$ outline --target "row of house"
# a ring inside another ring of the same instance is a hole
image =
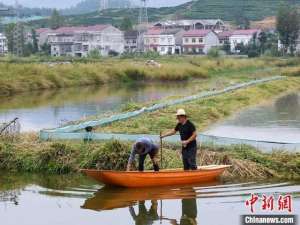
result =
[[[86,57],[91,51],[96,50],[103,56],[111,54],[121,54],[125,52],[150,51],[157,52],[161,55],[174,54],[207,54],[210,49],[214,47],[218,47],[225,44],[229,44],[230,48],[233,53],[237,52],[236,46],[241,43],[246,45],[251,41],[254,36],[259,34],[260,30],[253,29],[251,30],[239,30],[229,31],[225,24],[222,20],[177,20],[173,21],[166,21],[154,23],[147,29],[142,32],[132,31],[123,32],[117,28],[110,25],[79,26],[77,27],[62,27],[54,30],[47,28],[36,29],[36,33],[40,49],[45,44],[51,45],[51,56],[61,56]],[[7,51],[7,41],[4,35],[0,35],[0,54],[5,54]],[[31,32],[26,39],[32,41]]]
[[[144,35],[144,51],[153,51],[157,52],[162,55],[171,54],[207,54],[211,48],[218,47],[226,44],[230,45],[230,49],[232,53],[238,53],[237,47],[239,44],[248,45],[255,36],[258,36],[261,31],[257,29],[240,30],[228,31],[223,31],[218,33],[213,30],[207,29],[192,29],[188,30],[178,29],[164,29],[155,27],[147,31]]]

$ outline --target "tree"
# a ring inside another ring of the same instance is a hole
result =
[[[48,56],[49,55],[51,55],[51,45],[47,43],[43,43],[45,44],[41,45],[41,53],[42,53]]]
[[[266,44],[268,39],[267,34],[265,32],[261,32],[258,37],[258,39],[259,41],[261,54],[264,54],[266,48]]]
[[[14,30],[16,25],[12,23],[7,25],[6,24],[5,31],[5,35],[7,39],[8,51],[8,52],[13,53],[14,37]]]
[[[89,50],[88,57],[93,59],[97,59],[101,58],[101,53],[98,49],[94,49],[90,51]]]
[[[131,30],[133,29],[133,25],[132,22],[129,17],[125,17],[122,22],[121,25],[121,30],[126,31]]]
[[[58,10],[54,9],[50,18],[50,26],[52,29],[56,29],[62,26],[64,22],[64,21],[63,17],[59,14]]]
[[[300,27],[300,19],[299,14],[296,8],[288,5],[284,5],[280,7],[280,8],[277,15],[277,24],[276,24],[279,35],[279,39],[282,45],[282,49],[284,54],[290,53],[293,55],[295,50],[296,44],[296,40],[298,39]]]
[[[241,8],[236,8],[233,12],[234,17],[234,21],[236,25],[237,25],[239,29],[249,29],[250,27],[250,21],[243,11],[243,10],[239,9]]]
[[[38,48],[38,41],[35,29],[33,29],[31,30],[32,42],[32,53],[37,53],[39,49]]]
[[[15,24],[8,24],[5,28],[5,34],[7,38],[8,47],[8,51],[12,54],[19,56],[24,56],[25,44],[24,25],[21,23],[17,23]]]

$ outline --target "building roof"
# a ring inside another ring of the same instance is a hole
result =
[[[198,30],[194,29],[196,30],[192,30],[186,31],[183,35],[183,37],[195,37],[193,36],[200,37],[204,37],[210,33],[211,32],[213,31],[209,30]]]
[[[127,38],[137,38],[138,36],[138,31],[136,30],[129,30],[131,31],[127,31],[124,33],[124,37]]]
[[[148,32],[144,33],[147,35],[159,35],[165,30],[158,28],[152,28],[146,31]]]
[[[110,26],[111,25],[96,25],[92,26],[87,26],[69,27],[61,27],[55,30],[53,30],[53,33],[58,34],[73,34],[79,32],[94,32],[101,31]]]
[[[165,29],[155,28],[151,28],[153,29],[149,29],[146,33],[146,35],[174,35],[182,31],[184,30],[182,29],[177,29],[179,28],[171,29]]]
[[[234,30],[232,33],[232,35],[255,35],[253,34],[258,33],[261,31],[258,29],[247,29],[245,30]]]
[[[222,32],[217,34],[220,39],[222,39],[230,37],[232,35],[233,31],[224,31]]]
[[[175,29],[171,29],[163,30],[164,31],[160,34],[170,35],[174,35],[185,30],[181,29],[177,29],[179,28]]]
[[[52,32],[53,30],[49,28],[38,28],[40,29],[36,29],[36,32],[38,35],[45,32]]]

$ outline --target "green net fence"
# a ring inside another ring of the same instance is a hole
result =
[[[161,103],[155,104],[149,107],[145,107],[135,111],[118,114],[102,119],[83,122],[75,125],[71,125],[50,130],[40,130],[40,140],[102,140],[117,139],[129,141],[133,141],[140,137],[144,137],[147,136],[152,138],[157,141],[159,141],[158,135],[154,135],[140,134],[136,135],[124,134],[97,133],[89,132],[82,132],[88,127],[95,127],[104,126],[117,121],[126,120],[140,115],[144,113],[156,111],[167,107],[185,103],[192,101],[220,95],[237,90],[264,83],[277,80],[285,79],[287,77],[281,76],[275,76],[233,85],[221,90],[209,91],[202,92],[197,94],[179,99],[171,100]],[[247,144],[262,149],[270,150],[273,149],[285,149],[294,150],[300,147],[300,143],[285,143],[261,141],[250,140],[219,137],[200,134],[198,138],[201,142],[217,146],[222,145],[240,145]],[[165,141],[172,142],[178,142],[179,140],[178,135],[170,138]]]

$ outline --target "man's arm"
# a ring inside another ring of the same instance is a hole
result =
[[[133,145],[132,148],[132,150],[128,161],[126,171],[130,171],[135,158],[136,153],[135,150],[135,145]]]
[[[170,130],[166,132],[161,134],[161,138],[164,138],[170,136],[175,135],[177,131],[175,129],[171,129],[173,130]]]

